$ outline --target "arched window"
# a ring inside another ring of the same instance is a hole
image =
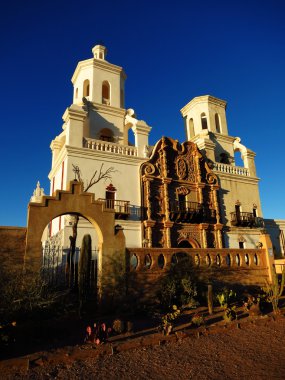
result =
[[[189,135],[190,133],[189,138],[190,138],[194,137],[195,133],[194,128],[194,123],[192,117],[189,121]]]
[[[112,130],[108,128],[104,128],[100,130],[99,135],[99,139],[105,141],[110,142],[114,142],[114,136]]]
[[[201,116],[201,121],[203,131],[204,129],[208,129],[207,122],[207,118],[205,113],[202,113]]]
[[[86,79],[83,84],[83,97],[89,96],[90,92],[90,83],[88,79]]]
[[[217,133],[221,133],[220,121],[220,117],[218,113],[215,114],[215,119],[216,131]]]
[[[102,104],[110,105],[110,86],[109,82],[105,81],[102,84]]]

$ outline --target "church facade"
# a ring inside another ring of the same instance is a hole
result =
[[[259,184],[254,161],[255,153],[244,145],[239,137],[230,136],[228,132],[225,101],[209,95],[196,97],[181,109],[186,131],[186,141],[181,144],[169,137],[163,137],[152,147],[149,143],[149,135],[152,129],[145,121],[137,119],[134,109],[125,109],[125,85],[126,75],[121,67],[110,63],[106,59],[107,49],[98,44],[92,49],[93,58],[79,62],[72,77],[73,89],[73,103],[64,111],[62,131],[51,143],[52,165],[49,175],[51,196],[56,190],[65,190],[70,182],[79,174],[86,187],[90,181],[111,170],[111,178],[107,176],[107,181],[101,180],[87,191],[95,193],[95,198],[102,201],[106,209],[115,210],[116,223],[123,229],[127,248],[202,248],[256,249],[261,245],[260,236],[267,228],[272,237],[277,256],[285,255],[283,241],[285,222],[263,219],[259,190]],[[50,222],[43,239],[51,240],[57,239],[64,248],[69,249],[69,237],[72,233],[73,215],[61,215]],[[95,248],[97,243],[96,232],[84,217],[79,219],[77,243],[79,248],[84,234],[90,233]],[[134,133],[135,144],[128,142],[129,129]],[[234,158],[239,152],[243,165],[238,165]]]

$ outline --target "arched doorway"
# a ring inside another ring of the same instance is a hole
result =
[[[188,240],[182,240],[178,245],[179,248],[193,248],[193,247]]]
[[[96,299],[97,279],[97,269],[99,252],[98,245],[98,235],[96,230],[90,222],[81,215],[76,214],[68,214],[58,216],[49,222],[44,231],[42,237],[42,257],[41,276],[45,283],[51,286],[63,289],[68,288],[78,292],[78,284],[83,275],[79,271],[80,267],[84,272],[84,283],[87,291],[86,296],[93,299]],[[87,249],[82,249],[86,236],[90,244]],[[80,265],[84,261],[87,270]]]
[[[42,236],[43,232],[50,221],[63,215],[79,215],[88,220],[96,231],[98,236],[98,290],[100,296],[108,292],[111,288],[116,286],[116,282],[114,278],[116,269],[116,276],[119,277],[117,268],[120,267],[122,277],[125,272],[125,237],[122,229],[116,229],[115,224],[115,213],[109,210],[105,212],[104,202],[94,200],[94,194],[84,192],[82,184],[76,181],[70,181],[68,190],[57,190],[54,196],[42,196],[42,203],[30,203],[28,207],[28,217],[24,266],[26,272],[39,272],[42,264]],[[115,257],[118,266],[115,268],[113,264]]]

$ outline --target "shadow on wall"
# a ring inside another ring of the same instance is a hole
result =
[[[99,132],[103,129],[108,129],[112,131],[114,136],[118,137],[119,139],[123,139],[123,135],[122,131],[112,123],[107,120],[104,118],[97,112],[96,107],[93,106],[89,111],[88,119],[89,125],[89,136],[85,136],[94,139],[99,139],[100,136],[98,136]],[[118,141],[113,141],[116,142]]]
[[[274,219],[264,219],[265,227],[271,238],[273,247],[274,257],[277,258],[282,258],[285,253],[285,242],[284,231],[282,235],[282,231],[279,226]]]

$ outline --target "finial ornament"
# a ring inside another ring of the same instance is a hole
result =
[[[45,195],[44,190],[44,189],[40,187],[40,183],[41,182],[37,181],[36,189],[33,191],[33,195],[30,200],[32,202],[36,202],[40,203],[42,200],[42,196],[44,196]]]
[[[138,121],[134,116],[135,116],[135,111],[133,109],[129,108],[126,112],[125,119],[125,126],[129,127],[130,128],[136,126]]]

